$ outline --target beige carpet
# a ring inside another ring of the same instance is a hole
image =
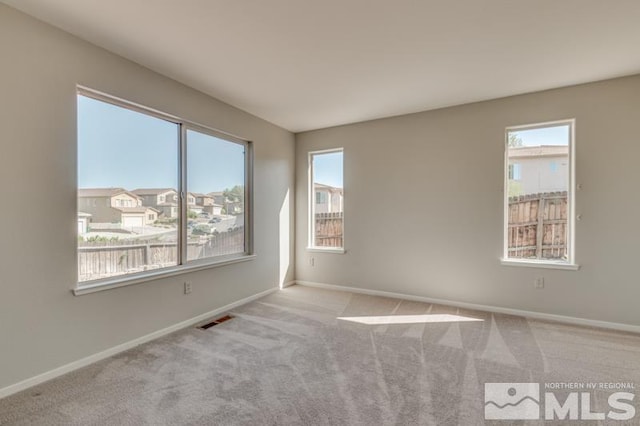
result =
[[[235,318],[205,331],[195,328],[186,329],[10,397],[0,400],[0,425],[419,425],[484,425],[484,384],[494,382],[633,382],[640,388],[640,336],[531,320],[523,318],[392,299],[294,286],[232,311]],[[593,391],[592,411],[607,410],[607,391]],[[501,421],[495,424],[543,424],[538,421],[522,422]],[[626,424],[640,424],[640,419]]]

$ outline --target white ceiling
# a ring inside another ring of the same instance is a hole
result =
[[[640,72],[640,0],[92,0],[2,0],[3,2],[127,58],[278,125],[296,132],[587,82]]]

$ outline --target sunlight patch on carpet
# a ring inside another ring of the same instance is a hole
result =
[[[429,323],[462,322],[484,321],[482,319],[449,314],[424,314],[422,315],[398,315],[376,316],[339,317],[336,319],[340,320],[353,322],[370,325],[410,324]]]

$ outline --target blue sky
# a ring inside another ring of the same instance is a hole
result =
[[[313,167],[314,175],[314,182],[341,188],[343,187],[343,152],[334,152],[336,153],[319,154],[315,155]]]
[[[204,193],[223,190],[238,185],[243,185],[244,179],[244,156],[245,146],[229,142],[212,136],[189,130],[187,134],[187,159],[188,163],[187,172],[188,191]]]
[[[524,146],[558,145],[568,145],[569,139],[569,133],[570,125],[563,125],[561,126],[550,127],[518,131],[509,132],[515,134],[522,139]]]
[[[79,188],[102,187],[122,187],[127,189],[164,187],[178,188],[178,125],[153,117],[79,95],[78,100],[78,182]],[[190,192],[212,192],[242,184],[244,180],[244,146],[189,130],[187,137],[188,183]]]

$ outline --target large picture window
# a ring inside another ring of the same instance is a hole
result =
[[[78,117],[78,198],[77,202],[78,240],[78,286],[106,284],[147,275],[151,272],[173,271],[192,266],[213,264],[251,253],[249,218],[251,165],[251,143],[187,122],[79,88],[77,99]]]
[[[574,136],[574,120],[506,128],[505,201],[505,260],[540,263],[573,264],[573,227],[572,214],[573,210]]]
[[[342,148],[325,151],[309,153],[309,168],[310,176],[309,199],[310,203],[309,210],[310,214],[309,223],[309,247],[320,249],[335,249],[342,250],[344,246],[343,226],[344,222],[343,158]]]

